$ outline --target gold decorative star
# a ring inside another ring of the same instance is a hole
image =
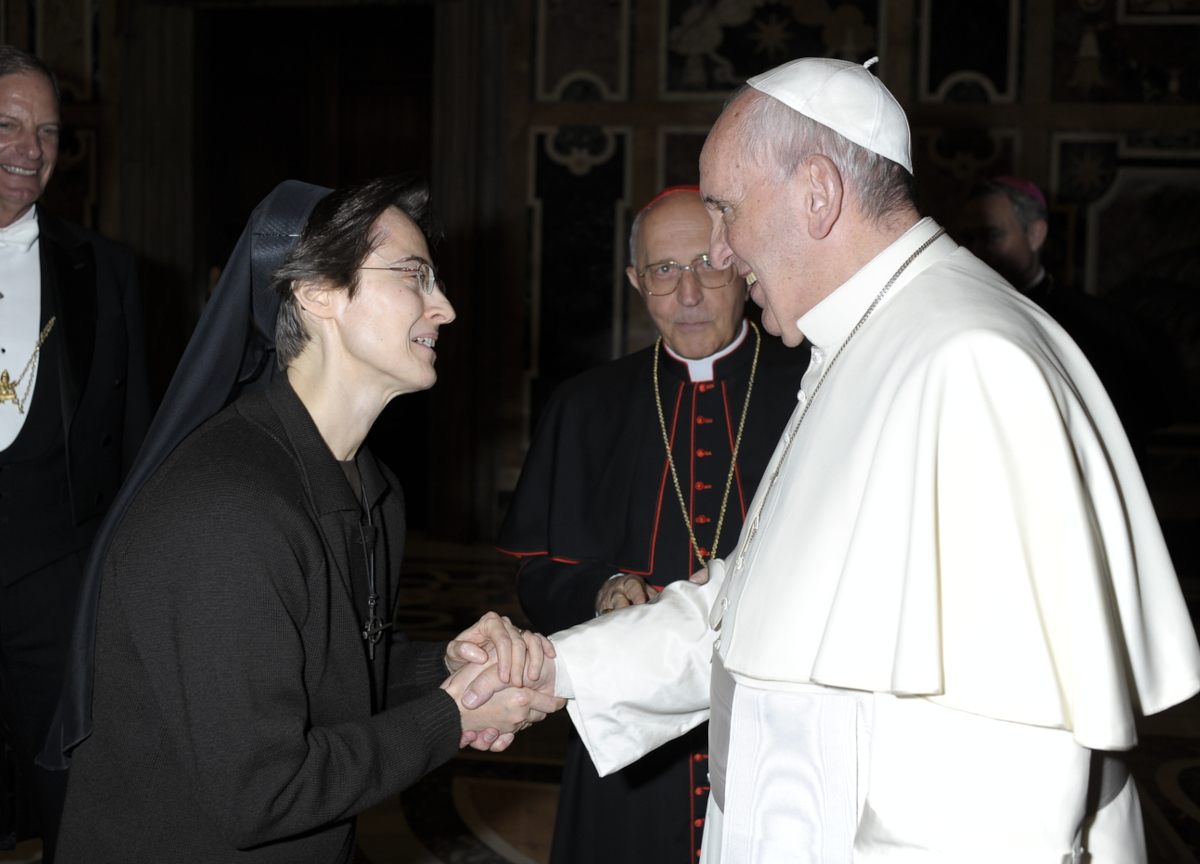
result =
[[[754,53],[765,53],[772,61],[778,56],[787,55],[787,42],[792,38],[793,34],[788,28],[788,20],[779,18],[772,13],[766,23],[760,19],[755,20],[756,32],[749,36],[755,43]]]
[[[1088,149],[1072,160],[1066,172],[1070,182],[1088,196],[1091,197],[1103,191],[1110,181],[1110,169],[1101,153],[1095,150]]]

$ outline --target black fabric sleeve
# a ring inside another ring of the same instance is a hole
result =
[[[445,664],[445,655],[448,642],[411,642],[401,633],[397,633],[391,644],[388,671],[388,694],[387,705],[392,706],[410,697],[411,693],[417,690],[436,688],[448,677],[449,673]]]
[[[245,848],[299,834],[357,814],[398,793],[457,752],[461,727],[457,706],[446,692],[432,688],[374,716],[346,720],[310,718],[308,687],[335,659],[318,644],[328,630],[322,587],[338,577],[324,570],[324,554],[310,527],[280,518],[256,494],[230,494],[231,472],[215,471],[216,481],[202,476],[191,495],[173,496],[177,506],[139,514],[139,549],[123,559],[112,554],[104,585],[121,621],[100,621],[130,633],[140,667],[126,666],[118,674],[146,678],[165,724],[165,731],[195,797],[231,846]],[[414,651],[409,669],[424,669],[435,650]]]
[[[601,588],[617,571],[611,566],[598,562],[567,563],[554,560],[545,554],[523,558],[518,568],[517,579],[518,594],[522,608],[537,632],[549,634],[568,628],[592,619],[596,613],[595,605],[596,597]]]
[[[143,442],[152,416],[151,398],[147,372],[142,307],[135,258],[128,250],[121,247],[121,271],[117,277],[120,284],[128,343],[125,391],[125,413],[122,435],[122,459],[121,478],[126,477]]]

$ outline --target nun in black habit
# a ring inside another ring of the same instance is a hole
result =
[[[345,862],[353,859],[355,816],[406,788],[465,745],[502,750],[514,732],[562,703],[527,689],[468,712],[457,698],[490,657],[517,683],[536,678],[547,643],[491,613],[451,643],[410,643],[391,629],[404,536],[404,499],[395,477],[362,444],[373,420],[392,397],[433,386],[437,329],[455,318],[427,251],[434,221],[423,180],[410,176],[378,180],[334,192],[291,181],[280,186],[256,209],[181,363],[135,467],[93,550],[64,699],[43,762],[62,769],[73,749],[59,853],[64,862]]]

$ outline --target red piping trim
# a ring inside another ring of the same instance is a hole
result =
[[[626,571],[632,574],[644,576],[650,575],[653,571],[658,534],[663,500],[670,468],[669,459],[664,457],[664,464],[654,522],[649,567],[648,571]],[[669,443],[673,451],[674,437],[682,399],[684,384],[680,381],[677,398],[672,420],[670,439]]]
[[[695,460],[696,456],[696,443],[695,439],[696,421],[696,403],[698,383],[692,383],[691,404],[690,443],[689,451],[690,471],[689,481],[694,481],[696,474]],[[685,567],[683,572],[691,572],[693,551],[691,544],[691,531],[689,531],[685,556]],[[694,489],[694,482],[689,482],[689,506],[688,515],[690,519],[694,520],[695,516]]]
[[[499,552],[519,558],[548,554],[546,550],[531,552],[518,552],[504,549],[498,546],[492,547]]]
[[[722,396],[725,408],[726,423],[729,440],[731,454],[732,454],[734,445],[734,439],[731,424],[731,417],[729,411],[726,386],[724,381],[721,382],[722,392]],[[746,504],[743,493],[739,467],[735,461],[734,466],[735,478],[739,499],[739,505],[742,516],[743,523],[746,517]]]
[[[688,830],[689,861],[694,858],[696,854],[695,833],[695,794],[689,794],[689,814],[690,816]],[[689,769],[689,790],[695,789],[695,776],[694,769],[695,761],[689,757],[688,761]]]

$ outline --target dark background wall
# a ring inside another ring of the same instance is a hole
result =
[[[1050,267],[1062,284],[1124,304],[1158,321],[1195,384],[1200,378],[1200,10],[1196,0],[754,0],[735,4],[691,0],[411,0],[407,2],[140,0],[0,0],[0,39],[38,52],[63,79],[68,134],[47,201],[58,211],[133,246],[142,265],[155,382],[161,393],[202,308],[212,267],[219,266],[254,204],[282,178],[294,177],[328,185],[411,168],[428,173],[449,234],[436,253],[460,316],[439,345],[440,384],[429,393],[397,400],[379,424],[371,443],[402,473],[414,522],[448,539],[491,539],[516,480],[532,426],[552,387],[573,373],[649,343],[654,333],[622,276],[630,214],[666,184],[696,182],[698,150],[728,91],[749,76],[796,56],[881,57],[877,71],[910,113],[916,174],[925,210],[953,229],[968,189],[978,178],[1018,172],[1043,186],[1051,205]],[[1200,433],[1186,424],[1158,436],[1147,470],[1158,508],[1179,549],[1199,534]]]

